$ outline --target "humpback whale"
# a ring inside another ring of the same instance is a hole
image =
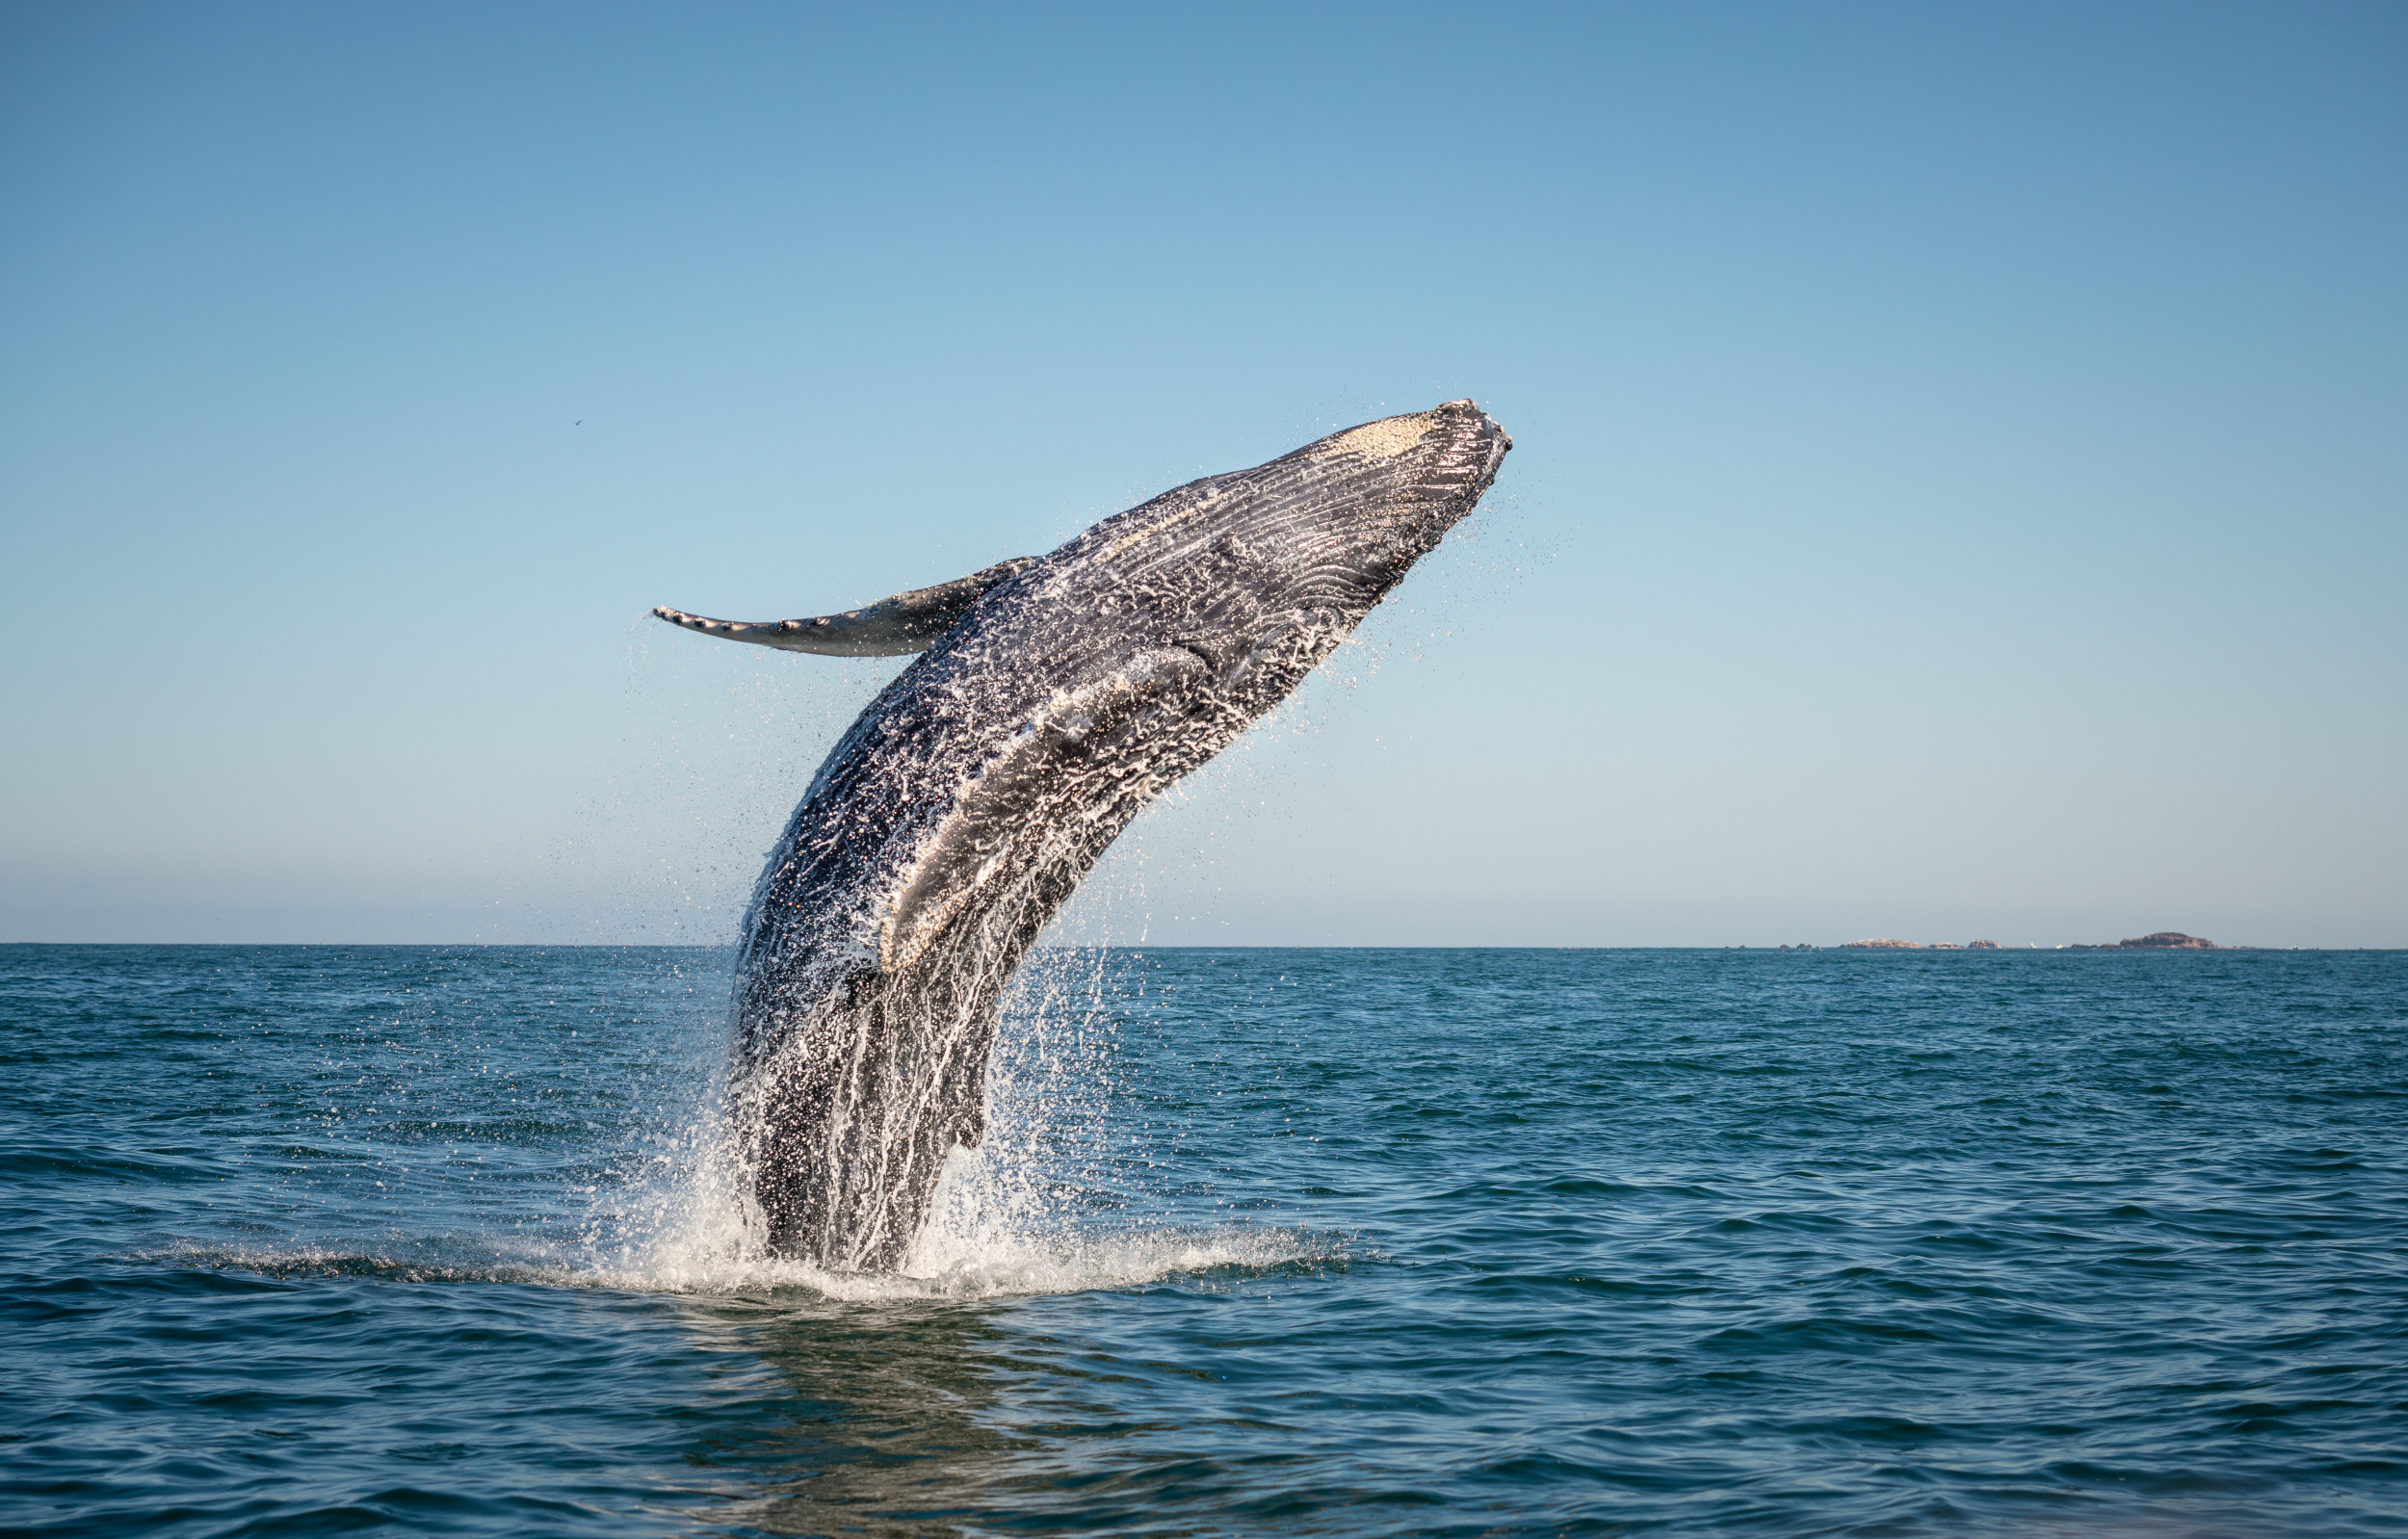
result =
[[[745,918],[735,988],[730,1103],[734,1139],[772,1253],[844,1271],[900,1267],[926,1219],[947,1151],[982,1140],[986,1062],[1004,989],[1034,940],[1115,837],[1164,790],[1215,756],[1297,687],[1488,489],[1512,441],[1470,400],[1340,431],[1255,468],[1199,479],[1102,521],[1045,557],[1004,561],[970,576],[830,616],[736,623],[660,607],[657,617],[705,635],[823,655],[921,655],[862,712],[822,765],[770,856]]]

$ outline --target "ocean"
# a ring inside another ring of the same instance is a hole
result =
[[[1012,994],[992,1075],[989,1138],[950,1164],[936,1218],[904,1276],[830,1276],[750,1255],[715,1131],[731,959],[707,949],[0,947],[0,1530],[14,1534],[507,1534],[2316,1535],[2408,1532],[2408,953],[1319,950],[1043,952]]]

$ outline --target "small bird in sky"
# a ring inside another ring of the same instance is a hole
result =
[[[573,425],[578,426],[582,426],[582,419],[576,419]]]

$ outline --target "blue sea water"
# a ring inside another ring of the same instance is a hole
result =
[[[750,1255],[715,1153],[711,1086],[724,1040],[728,959],[705,950],[0,948],[0,1530],[46,1534],[2339,1534],[2408,1532],[2408,954],[2329,953],[1193,951],[1048,953],[1014,996],[993,1081],[994,1135],[950,1168],[937,1223],[903,1278],[828,1277]]]

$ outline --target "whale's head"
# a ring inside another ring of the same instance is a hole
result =
[[[1494,479],[1512,440],[1494,420],[1468,400],[1352,427],[1254,469],[1194,482],[1106,522],[1062,551],[1063,596],[1125,608],[1138,632],[1224,657],[1303,640],[1314,661],[1336,643],[1474,507]],[[1102,582],[1078,582],[1073,573],[1091,574]]]
[[[1318,502],[1318,518],[1307,526],[1273,520],[1269,537],[1292,539],[1305,557],[1317,554],[1348,563],[1384,593],[1456,523],[1466,516],[1490,485],[1512,443],[1503,428],[1467,399],[1422,412],[1382,419],[1324,438],[1293,456],[1317,471],[1305,498]]]
[[[787,650],[843,655],[902,655],[923,651],[954,632],[991,592],[999,606],[1033,597],[1109,638],[1115,618],[1134,623],[1120,638],[1137,645],[1161,642],[1163,627],[1292,633],[1305,615],[1348,630],[1468,513],[1493,480],[1512,439],[1469,399],[1345,430],[1254,469],[1195,481],[1106,520],[1046,558],[1006,561],[977,573],[834,614],[759,622],[719,620],[662,606],[653,614],[696,632]]]

